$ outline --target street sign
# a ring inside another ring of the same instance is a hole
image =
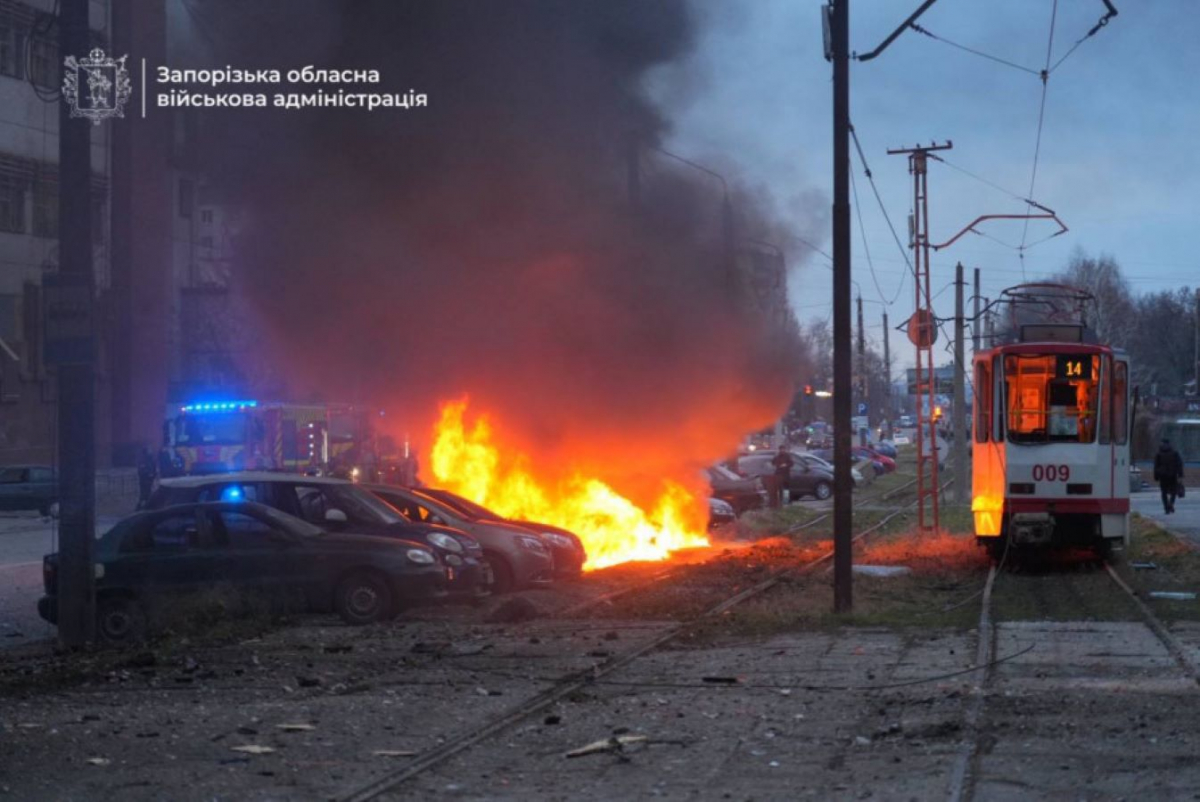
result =
[[[932,313],[926,309],[918,309],[909,319],[907,325],[907,335],[912,344],[919,347],[930,347],[937,339],[937,329]]]
[[[864,417],[868,415],[868,402],[859,402],[857,405],[857,410],[856,415]]]
[[[45,363],[55,365],[88,363],[94,359],[94,304],[93,293],[87,274],[59,273],[44,275],[43,286],[45,339],[43,356]]]

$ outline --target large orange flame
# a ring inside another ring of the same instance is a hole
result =
[[[635,560],[664,560],[675,550],[709,545],[704,529],[704,503],[679,483],[669,483],[648,513],[598,479],[571,472],[564,479],[548,480],[536,476],[529,455],[496,446],[493,427],[487,415],[478,415],[468,431],[464,419],[468,404],[467,400],[443,403],[433,435],[431,469],[439,485],[488,508],[507,518],[536,521],[568,529],[581,537],[589,557],[584,569],[595,569]]]

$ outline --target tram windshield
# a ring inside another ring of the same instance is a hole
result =
[[[1099,355],[1065,354],[1046,355],[1007,355],[1004,362],[1007,412],[1006,419],[1008,441],[1016,443],[1076,442],[1090,443],[1095,441],[1101,361]]]

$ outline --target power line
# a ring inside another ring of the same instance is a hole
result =
[[[1053,66],[1049,68],[1048,72],[1053,73],[1068,57],[1072,55],[1081,44],[1089,38],[1093,36],[1106,26],[1112,18],[1117,16],[1117,10],[1112,4],[1111,0],[1102,0],[1106,8],[1106,12],[1093,27],[1070,48]]]
[[[1052,11],[1046,58],[1046,66],[1040,75],[1042,86],[1034,153],[1028,196],[1033,197],[1040,155],[1040,147],[1043,129],[1048,86],[1049,71],[1056,21],[1058,0],[1053,0]],[[1019,256],[1023,274],[1025,270],[1024,252],[1030,220],[1026,219],[1023,229],[1021,245]]]
[[[872,280],[882,303],[887,306],[894,304],[899,297],[904,285],[904,275],[902,274],[900,283],[894,296],[891,301],[886,301],[877,276],[870,253],[857,192],[856,182],[853,176],[854,171],[850,170],[850,178],[855,210],[857,215],[865,254]]]
[[[1026,73],[1039,75],[1038,71],[970,47],[960,44],[937,35],[914,23],[909,25],[913,30],[950,46]]]
[[[874,180],[857,135],[856,130],[851,123],[849,130],[865,174],[868,180],[878,204],[896,244],[910,272],[915,277],[915,270],[908,256],[907,251],[901,242],[883,203],[882,199]]]

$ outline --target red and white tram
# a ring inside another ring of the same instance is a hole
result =
[[[975,537],[997,556],[1009,547],[1091,546],[1102,553],[1127,545],[1129,536],[1130,385],[1128,356],[1117,348],[1084,342],[1083,325],[1021,325],[1018,340],[978,352],[974,358],[973,477],[972,507]]]

